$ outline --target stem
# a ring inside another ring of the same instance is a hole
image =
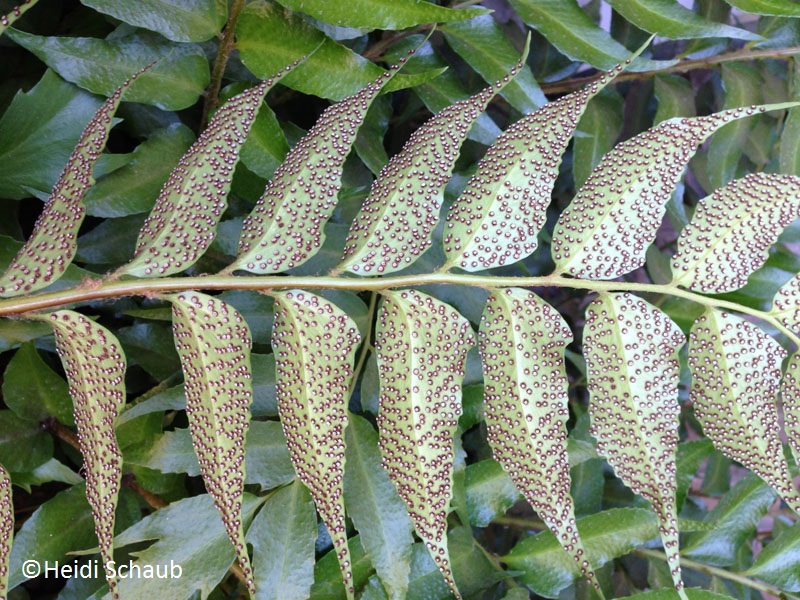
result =
[[[269,290],[300,288],[311,289],[342,289],[354,291],[379,291],[396,288],[434,284],[466,285],[488,289],[512,287],[553,287],[577,289],[598,292],[637,292],[663,294],[683,298],[707,307],[733,311],[749,315],[767,323],[782,333],[796,346],[800,348],[800,337],[782,324],[774,314],[679,288],[671,284],[658,284],[616,281],[601,281],[566,278],[559,275],[532,277],[519,277],[461,274],[437,272],[428,274],[367,278],[319,276],[256,276],[250,277],[222,275],[152,279],[134,279],[122,281],[90,281],[75,288],[23,297],[0,300],[0,316],[21,316],[25,313],[85,302],[128,296],[143,296],[152,297],[160,293],[196,290],[252,290],[264,292]]]
[[[623,81],[647,79],[657,74],[670,73],[678,73],[715,66],[729,62],[752,60],[777,59],[786,59],[800,54],[800,45],[787,48],[762,50],[755,50],[747,48],[709,57],[694,59],[685,59],[672,66],[657,70],[636,72],[624,72],[618,75],[613,82],[617,83]],[[549,84],[541,84],[542,91],[547,94],[558,94],[572,92],[600,78],[605,73],[601,72],[591,76],[569,79]]]
[[[220,43],[211,74],[211,78],[204,105],[201,122],[201,131],[208,124],[209,116],[219,106],[219,94],[224,73],[229,57],[234,48],[235,25],[241,11],[245,5],[245,0],[234,0],[230,12]]]
[[[682,566],[746,586],[752,589],[786,600],[792,599],[796,600],[798,597],[787,593],[776,587],[721,568],[701,563],[681,557],[680,561]],[[640,548],[632,551],[632,553],[643,557],[654,558],[667,562],[667,556],[661,551],[644,548]]]

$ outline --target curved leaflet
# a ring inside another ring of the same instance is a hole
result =
[[[706,436],[713,441],[716,448],[753,471],[773,487],[796,513],[800,513],[800,495],[794,488],[783,453],[779,433],[779,422],[775,401],[781,376],[781,363],[787,354],[778,343],[754,325],[730,314],[715,310],[707,310],[695,323],[690,332],[689,365],[692,376],[690,399]]]
[[[385,292],[378,318],[375,343],[380,383],[380,394],[378,415],[379,441],[383,464],[406,505],[417,532],[423,540],[453,593],[460,598],[453,576],[447,545],[447,518],[452,490],[452,475],[454,456],[454,437],[461,412],[461,387],[467,350],[474,342],[474,335],[467,320],[447,304],[414,290]]]
[[[578,533],[570,490],[571,480],[567,453],[568,385],[564,363],[564,350],[573,339],[570,329],[556,310],[531,292],[515,288],[494,291],[490,294],[482,320],[478,338],[484,373],[484,398],[488,440],[495,458],[503,467],[537,513],[547,524],[566,551],[571,553],[583,575],[599,588]]]
[[[9,562],[14,525],[14,511],[12,501],[12,483],[8,473],[2,465],[0,465],[0,597],[5,599],[7,592],[7,588],[9,572]]]
[[[279,415],[287,440],[291,459],[299,478],[308,488],[333,541],[348,598],[353,598],[354,593],[352,568],[345,527],[345,511],[343,497],[343,478],[345,459],[345,429],[347,425],[346,411],[352,377],[355,353],[360,337],[355,323],[338,307],[321,297],[301,290],[275,294],[275,317],[272,341],[277,370],[276,389]]]
[[[60,278],[72,261],[77,250],[77,236],[86,211],[82,201],[86,193],[94,183],[92,172],[95,164],[105,146],[110,130],[114,124],[112,119],[127,88],[146,68],[126,81],[106,100],[88,123],[52,191],[42,212],[37,219],[34,229],[25,244],[0,278],[0,297],[11,297],[32,292],[44,288]]]
[[[706,293],[720,293],[737,289],[746,285],[748,276],[763,264],[768,256],[768,249],[777,239],[782,230],[800,215],[800,178],[789,175],[756,173],[734,181],[700,201],[690,222],[681,232],[677,241],[677,254],[672,258],[673,285],[681,285],[690,289]]]
[[[192,441],[206,488],[218,509],[244,575],[251,595],[255,594],[255,584],[244,538],[242,518],[243,487],[245,478],[245,440],[250,420],[250,407],[252,400],[252,378],[250,360],[251,338],[248,326],[240,314],[229,305],[213,297],[194,292],[186,292],[166,297],[172,304],[173,330],[175,343],[185,377],[186,410]]]
[[[796,352],[789,357],[780,387],[783,406],[784,426],[790,446],[794,455],[796,463],[800,464],[800,353]]]
[[[355,94],[327,108],[314,126],[289,152],[283,164],[279,166],[250,215],[245,219],[239,241],[237,260],[226,271],[240,269],[259,274],[280,272],[302,264],[317,252],[325,240],[324,227],[332,214],[337,202],[344,162],[351,149],[371,103],[402,65],[400,63]]]
[[[666,203],[698,145],[726,123],[765,111],[791,107],[795,103],[786,103],[733,109],[702,117],[669,119],[618,145],[602,159],[571,203],[561,215],[553,233],[552,250],[557,272],[566,272],[574,276],[591,279],[613,279],[644,265],[646,248],[652,242],[663,217]]]
[[[48,321],[53,328],[57,349],[65,370],[74,407],[74,414],[80,449],[83,457],[86,482],[86,493],[91,509],[103,564],[112,560],[114,519],[121,479],[122,460],[114,430],[115,422],[125,402],[125,390],[124,381],[126,362],[121,346],[112,333],[81,314],[63,309],[40,318]],[[119,598],[116,579],[109,576],[108,581],[112,597]]]
[[[774,298],[772,307],[770,312],[776,316],[785,326],[796,331],[800,331],[800,274],[797,274],[780,288]]]
[[[451,205],[446,218],[444,245],[447,262],[445,268],[456,266],[468,271],[476,271],[513,263],[533,253],[537,246],[537,234],[544,224],[562,156],[588,103],[623,67],[619,66],[588,86],[544,106],[510,126],[487,151],[460,197]]]
[[[180,272],[195,263],[213,241],[219,221],[227,206],[227,198],[239,154],[266,93],[271,87],[301,61],[297,61],[274,76],[232,98],[217,111],[205,130],[181,159],[162,188],[155,205],[139,233],[133,260],[118,271],[115,275],[153,276],[160,277]]]
[[[676,453],[678,441],[678,387],[680,372],[678,350],[686,342],[683,333],[667,315],[638,297],[625,293],[621,294],[602,294],[588,306],[584,335],[584,350],[587,366],[587,383],[590,394],[591,432],[598,440],[598,451],[606,457],[618,476],[634,491],[650,501],[659,519],[659,528],[675,587],[682,599],[686,598],[680,573],[676,497]]]
[[[0,35],[29,9],[33,7],[36,4],[37,0],[24,0],[18,5],[13,7],[10,13],[0,15]],[[3,592],[2,588],[0,588],[0,592]]]
[[[529,44],[529,38],[522,56],[510,74],[476,95],[449,106],[430,119],[413,133],[403,148],[381,171],[361,209],[351,227],[345,245],[342,262],[337,269],[361,275],[386,274],[405,268],[430,247],[432,234],[437,224],[445,187],[450,177],[461,147],[472,125],[491,100],[524,66]]]

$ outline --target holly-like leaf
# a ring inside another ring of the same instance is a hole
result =
[[[296,63],[229,100],[216,113],[205,130],[182,158],[164,185],[153,209],[139,233],[134,258],[116,273],[138,276],[166,276],[182,271],[196,262],[214,239],[219,221],[227,206],[227,199],[239,153],[266,93],[286,73],[294,67]]]
[[[673,285],[680,285],[703,293],[720,293],[737,289],[746,285],[748,276],[766,261],[769,247],[776,241],[781,231],[800,215],[800,178],[796,176],[756,173],[734,181],[700,201],[689,224],[682,230],[677,242],[677,254],[672,258]]]
[[[654,239],[665,210],[664,206],[698,145],[726,123],[766,111],[792,107],[791,103],[733,109],[703,117],[670,119],[618,145],[603,158],[571,203],[561,215],[553,233],[552,250],[558,271],[589,279],[613,279],[629,272],[644,264],[647,247]]]
[[[783,402],[784,425],[788,440],[796,461],[800,465],[800,352],[796,352],[789,357],[781,384],[781,398]]]
[[[86,479],[86,493],[91,509],[103,564],[113,560],[113,531],[121,477],[122,457],[119,450],[114,429],[115,421],[125,403],[125,390],[124,381],[126,362],[121,346],[112,333],[83,315],[63,309],[41,318],[48,320],[54,330],[56,346],[65,370],[74,407],[74,414]],[[109,584],[114,599],[118,598],[115,578],[109,576]]]
[[[18,5],[13,7],[13,9],[8,13],[0,15],[0,35],[28,10],[36,4],[37,0],[24,0]],[[4,591],[2,587],[0,587],[0,594]]]
[[[572,332],[557,311],[530,291],[508,287],[490,294],[481,323],[479,345],[483,363],[487,436],[495,458],[503,467],[534,509],[580,566],[581,573],[600,589],[577,532],[574,505],[570,492],[571,481],[567,453],[568,385],[564,362],[564,350],[572,340]]]
[[[753,471],[774,488],[794,511],[800,513],[800,495],[794,487],[783,455],[778,417],[775,401],[781,376],[781,363],[787,354],[777,342],[754,325],[740,318],[721,311],[707,310],[695,323],[690,333],[689,364],[692,375],[690,399],[706,436],[713,441],[716,448]]]
[[[141,70],[118,88],[103,104],[88,123],[52,191],[42,212],[38,217],[33,231],[25,244],[0,278],[0,296],[11,297],[29,293],[46,287],[61,277],[73,259],[77,249],[77,234],[85,214],[85,208],[82,202],[84,196],[94,182],[92,171],[106,143],[113,122],[112,118],[126,89],[140,75]]]
[[[5,598],[7,593],[11,547],[14,525],[14,510],[12,500],[12,486],[10,477],[4,467],[0,464],[0,597]]]
[[[634,491],[650,501],[659,519],[659,527],[676,589],[684,599],[678,552],[679,545],[675,499],[676,493],[676,471],[675,454],[678,442],[678,386],[680,374],[678,350],[686,342],[682,331],[667,315],[638,297],[626,293],[601,295],[588,306],[584,336],[584,350],[587,366],[587,383],[590,394],[591,434],[598,439],[598,451],[606,457],[618,476]]]
[[[786,529],[759,553],[752,567],[745,573],[749,576],[754,577],[772,584],[787,592],[800,592],[800,522],[796,522],[793,526]]]
[[[531,254],[537,246],[537,234],[543,225],[563,153],[588,103],[622,68],[618,67],[589,86],[546,105],[510,126],[488,150],[461,196],[453,203],[446,217],[444,247],[449,266],[457,266],[468,271],[476,271],[513,263]]]
[[[417,532],[425,543],[453,593],[459,596],[452,573],[446,540],[447,522],[452,486],[454,451],[454,437],[461,412],[461,387],[467,350],[474,342],[474,335],[468,321],[450,306],[417,291],[385,292],[377,323],[375,344],[380,379],[379,442],[384,465],[406,505]]]
[[[272,341],[277,371],[276,390],[280,420],[286,436],[291,458],[299,478],[308,487],[335,546],[348,599],[354,596],[353,577],[345,527],[345,512],[343,498],[343,475],[345,459],[345,428],[347,424],[346,410],[353,373],[353,361],[360,336],[354,322],[337,306],[321,297],[302,291],[275,293],[275,317]]]
[[[240,269],[255,273],[276,273],[303,264],[319,250],[325,240],[323,229],[335,209],[344,164],[371,103],[401,66],[396,66],[353,95],[327,108],[307,134],[292,148],[283,164],[279,166],[253,210],[244,222],[239,242],[237,259],[226,271]]]
[[[247,324],[236,310],[218,299],[194,292],[186,292],[167,297],[172,302],[174,339],[185,377],[186,411],[194,448],[198,458],[205,485],[221,516],[251,594],[255,593],[253,575],[244,538],[242,515],[242,503],[245,474],[245,441],[250,419],[250,405],[252,401],[252,377],[250,363],[251,336]]]
[[[461,147],[472,125],[491,100],[524,67],[529,45],[528,40],[520,60],[507,76],[474,96],[449,106],[430,119],[413,133],[401,151],[382,169],[352,226],[347,238],[342,262],[337,269],[361,275],[388,274],[405,268],[430,247],[432,234],[437,224],[445,189]]]

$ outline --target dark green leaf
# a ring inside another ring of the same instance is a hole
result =
[[[465,478],[466,498],[466,505],[470,518],[470,524],[475,527],[486,527],[494,519],[505,514],[508,509],[522,497],[512,480],[499,463],[492,459],[487,459],[479,462],[467,465]]]
[[[653,124],[657,124],[665,120],[676,117],[692,117],[696,114],[694,89],[686,78],[669,74],[664,74],[655,76],[654,89],[654,94],[658,104]]]
[[[776,586],[785,591],[792,592],[800,592],[800,521],[786,529],[759,553],[754,564],[746,573],[749,577],[754,577]]]
[[[38,83],[30,91],[17,93],[0,121],[0,160],[4,166],[0,173],[0,194],[3,198],[20,199],[36,195],[48,196],[86,125],[101,105],[100,101],[91,95],[62,80],[53,71],[47,70]]]
[[[50,368],[41,358],[32,343],[25,343],[15,354],[4,373],[2,388],[4,403],[20,418],[38,422],[52,416],[65,425],[74,425],[72,401],[70,397],[67,383]]]
[[[151,210],[162,186],[182,155],[187,151],[194,140],[194,135],[185,125],[175,124],[157,131],[133,151],[130,162],[116,171],[98,179],[97,183],[86,195],[84,202],[88,214],[92,216],[105,217],[119,217],[147,212]]]
[[[474,69],[488,82],[500,80],[514,69],[521,53],[510,43],[496,20],[491,15],[484,15],[467,21],[447,24],[439,28],[444,34],[450,46]],[[525,115],[548,102],[546,98],[539,87],[529,67],[525,65],[509,84],[499,92],[501,96],[507,99],[512,106]]]
[[[346,433],[346,469],[344,479],[344,495],[349,515],[359,532],[362,544],[390,598],[405,599],[408,586],[413,528],[404,504],[399,497],[385,470],[381,466],[381,457],[378,448],[378,435],[370,423],[358,415],[349,414],[350,423]]]
[[[223,0],[142,0],[132,3],[125,0],[80,0],[83,4],[135,26],[158,32],[168,39],[177,42],[199,42],[207,40],[218,34],[225,22],[227,13],[227,3]]]
[[[256,575],[256,600],[304,600],[309,597],[310,588],[314,580],[314,543],[317,536],[316,515],[313,501],[305,485],[297,481],[291,485],[276,491],[267,501],[248,529],[246,541],[253,546],[253,564]]]
[[[404,29],[420,24],[466,20],[486,13],[486,9],[477,9],[455,10],[416,0],[393,0],[390,6],[380,0],[353,0],[332,3],[326,0],[278,0],[280,4],[290,9],[303,12],[322,21],[346,27],[374,29]]]
[[[63,78],[91,92],[108,96],[133,73],[156,61],[155,65],[139,79],[126,95],[128,101],[151,104],[166,110],[178,110],[193,105],[207,86],[210,78],[208,63],[204,53],[198,45],[168,42],[156,34],[145,32],[136,32],[123,37],[114,37],[108,40],[85,37],[42,37],[15,30],[8,30],[8,37],[32,52]]]
[[[610,69],[618,64],[626,62],[631,54],[625,47],[614,40],[610,35],[595,24],[577,3],[570,0],[510,0],[511,4],[523,21],[538,31],[561,52],[571,59],[580,62],[585,62],[602,69]],[[672,61],[656,61],[638,58],[629,66],[632,71],[655,70],[669,66]]]
[[[16,534],[11,548],[8,587],[12,589],[29,578],[23,572],[22,564],[27,560],[35,560],[43,565],[45,561],[68,563],[70,558],[67,553],[96,546],[97,540],[92,527],[92,516],[86,497],[85,485],[79,484],[64,490],[40,505],[36,510],[25,522]]]
[[[730,5],[747,12],[766,15],[793,17],[800,17],[800,6],[792,2],[785,0],[724,0]]]
[[[578,520],[579,531],[589,559],[598,568],[610,560],[626,554],[638,546],[657,538],[659,534],[657,517],[650,510],[635,508],[622,508],[604,511]],[[549,530],[521,540],[502,560],[511,569],[522,572],[519,578],[528,588],[537,593],[552,598],[558,597],[559,592],[571,584],[579,573],[579,569],[570,555],[564,551],[556,537]]]
[[[776,494],[773,490],[757,477],[749,473],[733,487],[704,519],[715,526],[711,531],[694,533],[687,537],[683,550],[684,556],[709,564],[719,566],[729,566],[734,563],[738,549],[749,541],[754,536],[757,525],[774,502]]]
[[[711,21],[686,8],[674,0],[610,0],[611,7],[622,16],[642,29],[670,39],[681,39],[727,37],[735,39],[751,40],[762,40],[761,36],[746,30]]]
[[[623,98],[613,89],[605,88],[588,103],[575,131],[573,149],[573,177],[576,188],[581,188],[591,172],[600,160],[614,145],[622,130],[623,120]]]
[[[28,472],[48,461],[53,455],[53,438],[41,428],[38,422],[34,422],[19,417],[10,410],[0,410],[0,462],[9,472]]]

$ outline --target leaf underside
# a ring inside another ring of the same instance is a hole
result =
[[[12,8],[11,12],[1,15],[0,16],[0,35],[29,9],[36,4],[37,0],[24,0]],[[3,592],[2,588],[0,588],[0,592]]]
[[[446,217],[444,247],[449,263],[468,271],[476,271],[510,264],[530,255],[537,248],[537,234],[544,224],[562,156],[588,103],[623,67],[619,66],[590,85],[544,106],[511,125],[488,150],[461,196],[453,203]]]
[[[678,554],[679,545],[675,499],[676,493],[676,467],[675,456],[678,440],[678,387],[680,368],[677,351],[686,342],[683,333],[667,315],[638,297],[625,293],[603,295],[592,301],[587,310],[584,338],[584,350],[587,366],[587,384],[590,395],[591,433],[598,441],[598,451],[606,457],[618,476],[635,492],[650,501],[659,519],[659,527],[676,589],[684,597]]]
[[[437,224],[445,187],[449,180],[461,147],[474,123],[495,95],[503,89],[524,66],[528,48],[527,42],[522,57],[508,75],[475,95],[445,108],[415,131],[401,150],[381,171],[350,229],[339,269],[361,275],[388,274],[407,267],[432,245],[431,236]]]
[[[800,353],[796,352],[789,357],[780,390],[783,406],[784,426],[796,463],[800,465]]]
[[[785,326],[796,331],[800,332],[800,274],[797,274],[781,287],[775,296],[771,313],[775,315]]]
[[[468,321],[451,307],[429,296],[413,290],[385,293],[378,317],[375,342],[380,383],[380,395],[378,416],[379,442],[383,464],[406,505],[417,532],[423,540],[453,593],[460,598],[453,576],[446,541],[447,519],[451,495],[454,448],[453,439],[461,412],[461,387],[467,350],[474,342],[474,335]]]
[[[560,217],[553,233],[552,252],[558,271],[589,279],[612,279],[628,273],[644,264],[646,250],[655,237],[665,211],[665,204],[699,144],[726,123],[770,110],[790,107],[790,103],[733,109],[702,117],[669,119],[618,145],[606,154]]]
[[[484,398],[488,440],[495,458],[509,474],[517,487],[579,565],[582,573],[599,589],[578,534],[570,488],[571,482],[567,452],[568,384],[564,363],[564,350],[572,340],[572,333],[559,313],[533,293],[522,289],[507,288],[490,294],[481,323],[479,342],[484,374]]]
[[[768,249],[777,239],[782,230],[800,215],[800,178],[789,175],[755,173],[731,182],[700,201],[690,222],[680,233],[677,243],[678,250],[672,261],[673,283],[704,293],[720,293],[737,289],[745,285],[750,274],[762,265],[768,257]]]
[[[239,154],[267,91],[301,61],[297,61],[270,78],[232,98],[218,110],[198,139],[182,157],[162,188],[154,207],[139,233],[133,259],[117,273],[138,276],[166,276],[177,273],[193,265],[213,241],[220,218],[227,207],[227,200]]]
[[[345,526],[345,511],[343,499],[343,478],[345,458],[345,429],[347,425],[346,410],[353,373],[353,361],[360,338],[356,325],[340,308],[323,298],[303,291],[275,293],[275,317],[272,341],[277,370],[276,389],[279,415],[286,438],[291,459],[300,480],[307,486],[334,543],[348,598],[354,595],[353,576]]]
[[[194,292],[185,292],[168,297],[172,304],[174,341],[185,377],[186,410],[193,446],[197,455],[205,485],[221,516],[251,594],[255,594],[255,585],[244,537],[242,517],[243,488],[245,477],[245,440],[250,420],[250,406],[252,402],[252,375],[250,362],[251,336],[246,322],[233,307],[215,298]]]
[[[753,471],[775,489],[796,513],[800,513],[800,498],[792,483],[782,449],[777,409],[775,404],[781,376],[781,363],[787,354],[778,343],[754,325],[730,314],[715,310],[707,310],[695,323],[690,333],[689,364],[692,376],[690,399],[706,436],[713,441],[716,448]]]
[[[112,118],[118,107],[124,92],[143,71],[139,71],[120,86],[103,104],[89,122],[80,137],[36,222],[33,231],[17,255],[0,278],[0,296],[11,297],[29,293],[44,288],[60,278],[72,261],[77,250],[77,236],[86,212],[82,200],[94,183],[92,171],[104,147],[113,124]]]
[[[355,141],[359,129],[372,102],[402,65],[402,61],[356,93],[327,108],[311,129],[289,152],[284,162],[279,166],[250,215],[245,219],[239,241],[237,261],[228,270],[239,269],[254,273],[277,273],[302,264],[318,251],[325,239],[323,230],[337,203],[344,163]]]
[[[5,598],[7,593],[7,588],[9,573],[9,560],[10,556],[14,525],[14,510],[12,502],[12,484],[8,473],[2,465],[0,465],[0,598]]]
[[[113,560],[113,535],[116,509],[121,479],[122,460],[114,429],[115,422],[125,402],[125,390],[124,381],[126,362],[120,343],[109,331],[81,314],[67,310],[50,313],[46,318],[53,328],[57,349],[65,370],[74,407],[74,415],[81,453],[83,457],[86,482],[86,493],[91,509],[103,564]],[[108,579],[113,598],[118,598],[115,578]]]

